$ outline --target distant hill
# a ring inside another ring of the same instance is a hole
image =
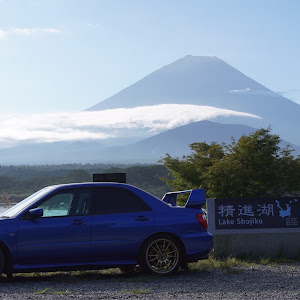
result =
[[[40,164],[62,164],[71,162],[73,163],[88,162],[88,157],[97,157],[97,153],[102,149],[107,147],[100,142],[94,141],[75,142],[69,142],[38,143],[21,145],[9,148],[0,149],[0,164],[9,165],[20,165],[27,164],[31,165]]]
[[[230,143],[232,137],[237,139],[244,134],[247,135],[257,129],[244,125],[228,124],[224,124],[208,121],[201,121],[192,123],[169,130],[132,144],[125,146],[119,146],[107,147],[102,144],[93,142],[71,143],[72,142],[47,143],[14,147],[9,149],[0,149],[0,164],[51,164],[74,163],[151,163],[155,163],[162,158],[168,153],[173,156],[179,156],[191,154],[189,144],[196,142],[204,142],[211,143],[212,141]],[[296,149],[296,153],[300,155],[300,147],[293,145],[291,146]],[[281,146],[285,146],[288,143],[284,141]]]
[[[223,124],[207,121],[201,121],[192,123],[169,130],[133,144],[119,148],[119,156],[122,155],[127,156],[131,153],[135,154],[131,157],[141,160],[146,157],[152,161],[156,161],[163,157],[168,153],[173,156],[180,156],[189,154],[191,151],[189,147],[190,144],[196,142],[205,142],[209,143],[213,142],[221,143],[223,142],[230,143],[232,137],[237,139],[244,134],[248,134],[255,131],[257,129],[243,125]]]
[[[204,142],[209,143],[213,142],[222,143],[230,143],[232,137],[238,140],[243,135],[247,135],[257,130],[255,128],[243,125],[231,124],[224,124],[208,121],[201,121],[192,123],[169,130],[135,143],[126,146],[118,147],[110,147],[102,150],[101,152],[104,157],[112,159],[115,161],[146,162],[156,162],[168,153],[173,156],[181,157],[183,155],[187,155],[191,153],[189,146],[191,143],[198,142]],[[281,146],[284,147],[288,144],[295,150],[294,155],[300,155],[300,147],[282,140]]]
[[[256,128],[271,126],[274,132],[279,134],[282,138],[290,141],[300,146],[300,135],[297,128],[300,128],[300,105],[275,93],[248,77],[217,57],[195,56],[189,55],[161,68],[109,98],[87,109],[91,111],[115,108],[128,108],[140,106],[172,103],[181,104],[193,104],[211,106],[255,114],[261,116],[262,120],[252,119],[243,119],[241,124],[252,126]],[[215,120],[222,123],[235,123],[234,118],[220,118]]]

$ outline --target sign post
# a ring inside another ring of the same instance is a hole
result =
[[[246,229],[269,228],[300,228],[300,198],[294,197],[296,198],[285,197],[287,198],[255,198],[257,199],[246,198],[241,200],[235,199],[215,199],[215,229]]]
[[[208,223],[208,231],[214,235],[215,254],[219,255],[230,255],[251,254],[254,256],[277,256],[283,253],[290,258],[300,254],[300,197],[280,197],[278,198],[251,198],[229,199],[207,199]]]

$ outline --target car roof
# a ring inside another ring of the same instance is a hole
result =
[[[52,189],[52,191],[58,191],[65,188],[69,189],[76,188],[83,188],[102,187],[113,187],[124,188],[128,190],[145,193],[154,197],[153,195],[149,193],[144,190],[132,185],[124,183],[110,182],[83,182],[81,183],[71,183],[54,185],[47,187]]]
[[[50,187],[56,188],[71,187],[83,187],[106,186],[126,187],[135,187],[129,184],[112,182],[82,182],[80,183],[73,183],[61,184],[49,186]]]

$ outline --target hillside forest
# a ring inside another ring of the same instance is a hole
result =
[[[173,157],[168,154],[157,164],[149,165],[119,165],[97,164],[82,164],[19,166],[0,166],[0,199],[2,203],[7,204],[18,202],[34,192],[46,186],[63,183],[82,182],[91,182],[94,173],[126,173],[128,183],[139,187],[160,198],[167,192],[173,190],[183,190],[199,188],[205,189],[206,196],[210,198],[266,197],[299,196],[300,192],[300,156],[295,157],[292,150],[288,145],[284,148],[280,147],[280,137],[271,133],[271,128],[258,130],[248,135],[244,135],[236,142],[233,138],[230,144],[212,142],[208,144],[204,142],[190,144],[191,154],[181,158]]]
[[[171,189],[171,188],[159,178],[167,176],[167,170],[164,165],[119,165],[97,164],[67,164],[65,165],[44,165],[28,166],[24,165],[18,166],[0,166],[0,203],[13,203],[18,202],[38,190],[46,186],[63,183],[84,182],[92,182],[94,173],[109,173],[126,172],[127,183],[131,184],[143,189],[152,194],[160,198]]]

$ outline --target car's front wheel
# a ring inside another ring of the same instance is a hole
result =
[[[178,241],[174,238],[170,236],[164,235],[155,236],[146,241],[141,250],[140,257],[141,264],[143,268],[152,273],[162,275],[167,275],[175,273],[178,269],[181,263],[182,257],[182,250],[180,245]]]

